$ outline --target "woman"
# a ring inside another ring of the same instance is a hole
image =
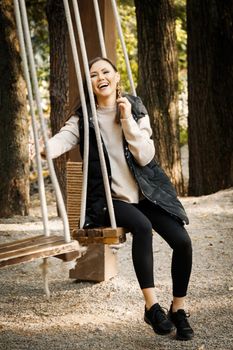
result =
[[[145,300],[145,309],[144,320],[153,327],[155,333],[163,335],[171,333],[176,326],[176,338],[182,340],[188,340],[192,338],[194,333],[187,320],[188,315],[184,310],[184,302],[190,277],[192,261],[192,250],[190,238],[183,225],[189,222],[183,207],[177,198],[176,193],[168,178],[154,160],[155,149],[151,138],[152,132],[148,114],[140,99],[129,95],[121,96],[119,89],[120,76],[112,62],[105,58],[97,58],[90,62],[90,75],[97,108],[97,114],[104,150],[111,189],[117,226],[126,227],[133,235],[132,252],[133,263],[137,278]],[[106,206],[106,201],[90,106],[87,98],[87,108],[89,117],[90,141],[88,179],[87,208],[85,227],[109,225],[109,218]],[[152,228],[168,243],[173,250],[172,264],[173,300],[168,314],[160,307],[155,294],[153,271],[152,235]],[[81,151],[83,155],[83,121],[82,108],[80,107],[68,120],[60,132],[50,139],[49,144],[51,155],[55,158],[75,147],[79,142]]]

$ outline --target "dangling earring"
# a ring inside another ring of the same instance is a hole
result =
[[[116,98],[118,99],[122,97],[122,92],[121,87],[119,82],[117,82],[116,87]],[[116,119],[116,121],[119,125],[120,121],[120,111],[118,106],[117,104]]]
[[[121,86],[119,82],[117,82],[116,89],[117,99],[122,97],[122,91]]]
[[[95,106],[97,110],[99,106],[97,100],[96,95],[94,95],[95,105]]]

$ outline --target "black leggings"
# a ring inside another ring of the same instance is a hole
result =
[[[192,266],[192,249],[190,237],[181,223],[164,210],[145,199],[136,204],[132,204],[116,200],[113,201],[117,225],[128,229],[133,234],[132,253],[132,257],[135,271],[141,289],[154,287],[153,264],[152,237],[152,228],[166,241],[173,250],[171,271],[173,284],[173,296],[178,297],[182,297],[186,295]]]

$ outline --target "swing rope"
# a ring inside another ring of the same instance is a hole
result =
[[[39,117],[41,128],[42,134],[44,139],[45,149],[47,157],[48,166],[50,174],[53,187],[55,191],[57,203],[61,217],[63,222],[64,232],[64,238],[66,243],[69,243],[71,240],[68,219],[66,211],[65,206],[61,192],[51,157],[48,143],[47,128],[45,124],[43,113],[41,105],[41,101],[36,71],[35,64],[32,47],[26,9],[25,0],[21,0],[19,1],[22,18],[23,27],[26,45],[28,56],[33,88]]]
[[[23,32],[21,19],[18,1],[14,0],[14,6],[15,12],[16,22],[18,33],[20,48],[20,52],[23,64],[23,70],[26,83],[27,87],[29,104],[30,108],[30,112],[32,123],[33,132],[36,155],[36,160],[38,175],[38,179],[39,195],[42,215],[44,232],[45,237],[50,235],[48,221],[48,213],[45,192],[44,180],[43,176],[41,160],[40,153],[39,141],[37,131],[35,112],[32,89],[29,72],[28,62],[27,58]]]
[[[119,37],[121,44],[125,60],[126,66],[127,71],[131,89],[131,93],[135,96],[137,96],[135,87],[134,83],[128,55],[126,45],[124,39],[123,33],[121,25],[121,22],[117,7],[116,2],[115,0],[111,0],[112,7],[114,15],[117,28]]]
[[[98,0],[93,0],[94,7],[96,19],[97,26],[99,38],[100,45],[102,58],[103,57],[107,57],[106,48],[104,38],[102,25],[100,13],[99,9]]]
[[[72,21],[68,1],[63,0],[67,24],[70,38],[72,53],[74,61],[76,76],[78,84],[79,91],[82,109],[84,121],[84,144],[83,167],[83,171],[82,194],[81,205],[80,220],[80,228],[83,228],[85,221],[86,202],[87,192],[88,165],[89,147],[89,126],[88,115],[85,96],[83,84],[81,71],[77,49]]]
[[[106,165],[100,133],[96,108],[92,87],[89,69],[88,62],[87,54],[85,44],[82,27],[80,15],[77,1],[73,0],[73,5],[75,17],[76,24],[78,33],[80,46],[83,62],[85,75],[91,107],[93,121],[96,135],[97,145],[99,156],[104,185],[107,204],[110,219],[111,227],[116,229],[116,222],[114,212],[110,186],[108,179],[108,174]]]
[[[36,155],[36,160],[38,175],[39,194],[42,216],[43,221],[44,235],[48,237],[50,235],[48,223],[48,213],[45,192],[44,180],[43,177],[41,159],[40,154],[39,141],[37,133],[35,111],[34,106],[32,89],[30,77],[29,73],[29,69],[26,51],[24,39],[24,36],[18,1],[14,0],[14,7],[19,40],[21,57],[22,58],[23,68],[24,75],[27,87],[30,110],[31,119],[32,123],[34,140]],[[44,289],[47,299],[51,298],[50,297],[50,293],[48,279],[48,261],[45,257],[42,264],[41,264]]]

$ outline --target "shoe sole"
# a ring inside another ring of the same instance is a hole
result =
[[[183,341],[188,341],[193,339],[194,335],[190,335],[187,337],[186,338],[178,335],[176,333],[176,340]]]
[[[188,341],[193,339],[194,335],[195,334],[192,334],[186,337],[187,338],[180,336],[176,333],[175,339],[181,341]],[[172,322],[173,322],[169,313],[168,312],[168,316],[167,314],[169,320]],[[174,327],[176,330],[176,327],[174,323]]]
[[[145,315],[144,317],[144,321],[153,328],[154,332],[159,335],[167,335],[171,333],[175,330],[175,327],[173,327],[169,330],[165,331],[162,331],[156,328]]]

